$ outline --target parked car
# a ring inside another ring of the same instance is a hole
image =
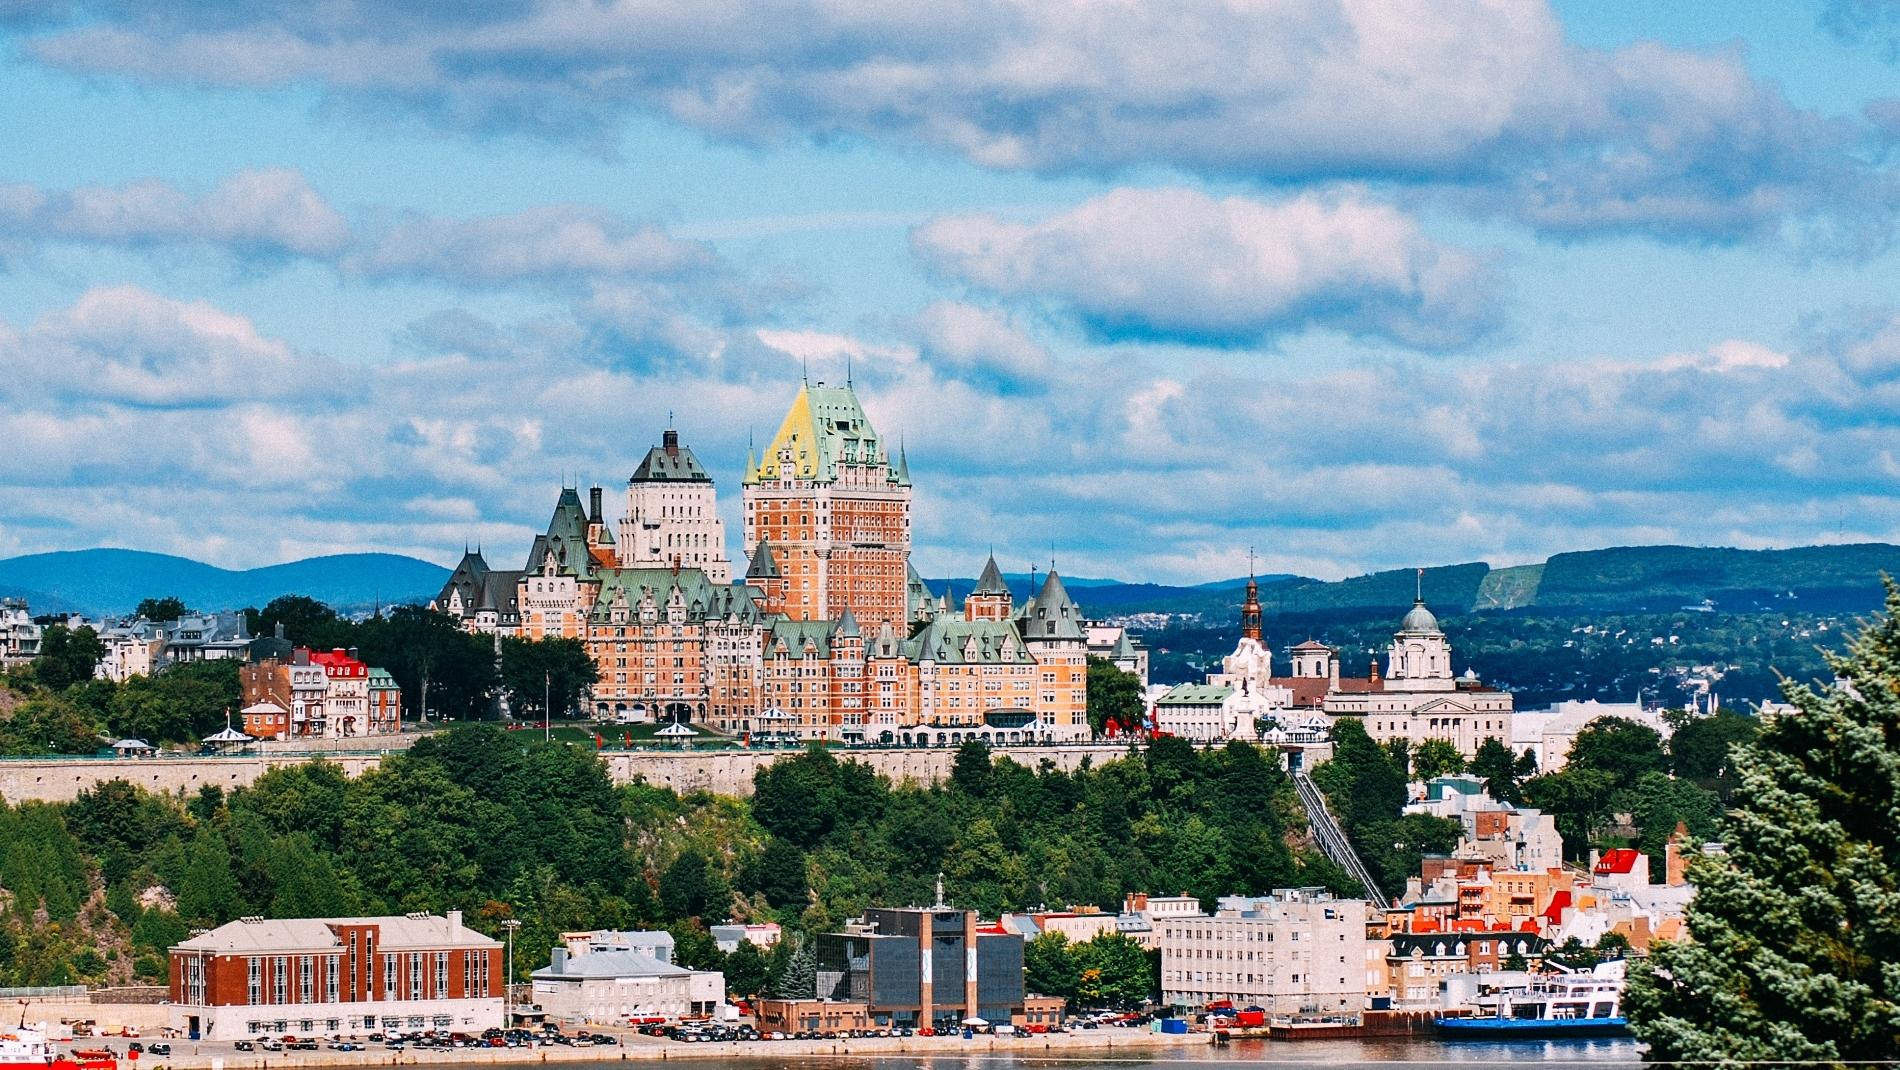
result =
[[[148,1054],[166,1056],[171,1055],[171,1048],[168,1043],[160,1042],[156,1042],[149,1045],[146,1050]]]
[[[248,1052],[254,1050],[255,1046],[253,1042],[249,1040],[239,1040],[234,1043],[234,1050]]]

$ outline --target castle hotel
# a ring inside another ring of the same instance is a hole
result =
[[[563,488],[545,534],[536,537],[521,571],[491,569],[479,551],[467,552],[432,605],[474,631],[534,638],[582,639],[599,667],[590,702],[595,716],[636,721],[688,720],[747,739],[941,744],[979,736],[997,743],[1086,739],[1085,676],[1092,635],[1054,568],[1025,602],[1017,604],[992,558],[960,609],[932,593],[910,563],[912,486],[908,465],[874,430],[852,387],[805,383],[764,452],[749,457],[742,482],[744,575],[733,579],[713,480],[673,429],[636,467],[627,485],[625,514],[616,525],[607,521],[600,487],[583,503],[577,490]],[[1117,649],[1132,647],[1123,634],[1112,638]]]

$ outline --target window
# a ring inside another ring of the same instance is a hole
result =
[[[408,971],[407,998],[411,1000],[418,1000],[422,999],[423,972],[422,956],[420,952],[411,952],[409,956]]]
[[[381,996],[385,999],[397,999],[398,988],[397,983],[397,967],[396,956],[392,954],[383,954],[384,976]]]
[[[339,956],[327,956],[325,970],[326,968],[325,1002],[337,1002],[339,998],[339,983],[340,961]]]
[[[448,994],[448,952],[435,952],[435,988],[433,994],[435,998],[446,998]]]
[[[314,991],[313,966],[312,957],[308,955],[299,956],[299,1003],[309,1003],[313,1001]]]
[[[261,961],[255,957],[248,958],[248,982],[247,1001],[249,1005],[258,1005],[263,1002],[262,989],[262,976]]]
[[[273,1003],[281,1004],[287,1002],[287,959],[282,956],[278,956],[273,959]]]

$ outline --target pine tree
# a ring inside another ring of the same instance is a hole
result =
[[[1686,912],[1690,941],[1654,945],[1647,969],[1634,971],[1627,1001],[1632,1024],[1654,1060],[1817,1060],[1827,1062],[1891,1059],[1900,1049],[1900,587],[1888,580],[1886,611],[1851,641],[1846,655],[1827,655],[1839,685],[1818,690],[1784,681],[1783,692],[1795,710],[1765,718],[1758,739],[1733,750],[1734,806],[1725,824],[1727,855],[1698,861],[1689,874],[1698,889]]]
[[[810,999],[816,997],[816,957],[812,944],[808,940],[801,942],[791,953],[783,970],[774,982],[772,994],[775,999]]]

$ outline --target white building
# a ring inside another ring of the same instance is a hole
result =
[[[1352,691],[1330,690],[1323,706],[1329,717],[1358,717],[1374,742],[1402,740],[1414,747],[1432,738],[1449,741],[1469,760],[1487,737],[1507,741],[1513,738],[1513,697],[1508,693],[1485,687],[1470,668],[1461,676],[1454,676],[1450,643],[1421,597],[1404,616],[1391,644],[1386,674],[1376,687]]]
[[[553,1017],[593,1024],[625,1024],[628,1019],[651,1017],[676,1019],[711,1016],[725,999],[723,973],[688,970],[672,962],[673,938],[664,932],[604,932],[563,934],[564,945],[552,950],[550,965],[532,973],[534,1000]]]
[[[1257,1005],[1274,1014],[1357,1013],[1365,1008],[1367,959],[1366,904],[1363,900],[1339,900],[1317,889],[1277,889],[1270,897],[1223,897],[1213,915],[1169,918],[1155,922],[1156,942],[1161,954],[1161,984],[1164,1004],[1194,1008],[1225,999],[1237,1007]]]
[[[689,447],[680,446],[677,430],[665,430],[662,445],[651,449],[628,480],[627,511],[620,524],[617,552],[622,567],[649,568],[695,568],[703,570],[711,583],[722,586],[731,582],[731,565],[727,558],[723,522],[718,515],[715,484]]]
[[[720,951],[729,954],[736,951],[741,943],[748,943],[761,949],[769,949],[777,945],[781,937],[781,926],[777,923],[756,923],[750,924],[712,925],[709,931]]]
[[[0,599],[0,665],[22,663],[38,656],[42,634],[41,626],[34,622],[27,604],[23,599]]]

